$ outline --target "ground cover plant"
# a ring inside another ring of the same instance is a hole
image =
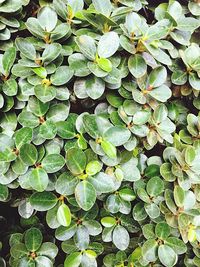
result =
[[[200,266],[200,83],[200,1],[116,0],[0,0],[0,207],[0,267],[146,267]]]

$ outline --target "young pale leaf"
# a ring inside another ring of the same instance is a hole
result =
[[[63,205],[62,203],[58,209],[57,214],[57,219],[59,223],[63,226],[68,227],[71,223],[71,213],[69,207],[65,204],[63,202]]]
[[[104,140],[101,142],[101,146],[106,155],[111,158],[116,158],[117,156],[117,151],[116,147],[109,142]]]
[[[112,64],[110,60],[105,58],[101,58],[97,60],[97,63],[100,68],[104,71],[107,72],[111,72],[112,70]]]
[[[74,252],[72,253],[66,258],[64,263],[64,267],[79,267],[81,263],[82,256],[81,252]]]
[[[96,198],[96,191],[93,185],[87,181],[85,180],[84,180],[77,185],[75,189],[75,194],[76,200],[78,204],[83,210],[87,211],[91,209],[95,202]]]
[[[40,77],[40,78],[45,79],[47,76],[47,72],[45,68],[43,67],[36,67],[38,68],[34,68],[32,69],[34,73]]]
[[[91,161],[87,164],[86,169],[86,173],[90,176],[92,176],[96,174],[101,171],[102,167],[102,164],[98,161]]]

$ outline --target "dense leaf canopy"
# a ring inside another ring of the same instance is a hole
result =
[[[0,0],[0,267],[145,267],[200,266],[200,63],[200,0],[163,1],[151,0]]]

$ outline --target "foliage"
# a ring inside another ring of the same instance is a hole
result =
[[[200,49],[199,45],[200,7],[200,0],[160,1],[132,0],[0,0],[0,204],[0,266],[23,267],[101,267],[184,266],[191,267],[200,265],[200,92]]]

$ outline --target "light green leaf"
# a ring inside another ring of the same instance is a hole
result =
[[[66,204],[62,203],[58,209],[57,214],[57,219],[59,223],[63,226],[68,227],[71,223],[71,213],[69,208]]]
[[[174,266],[177,262],[178,258],[173,249],[167,245],[160,245],[158,249],[158,253],[159,259],[164,266],[169,267]]]
[[[30,144],[23,144],[20,148],[19,155],[20,153],[20,157],[24,164],[29,165],[27,166],[31,166],[35,164],[38,157],[38,153],[36,147],[34,145]]]
[[[35,210],[40,211],[45,211],[49,210],[55,206],[57,202],[58,199],[57,198],[54,194],[50,192],[45,191],[43,192],[37,192],[32,195],[31,195],[30,199],[30,203]]]
[[[66,158],[66,164],[68,168],[72,173],[76,175],[81,174],[82,174],[85,169],[86,165],[86,156],[84,152],[81,149],[77,148],[71,148],[67,151]]]
[[[31,60],[35,60],[36,58],[36,52],[35,48],[32,43],[23,38],[17,38],[15,42],[17,48],[23,56]]]
[[[118,226],[117,225],[113,231],[113,242],[116,247],[120,250],[123,251],[127,249],[129,245],[130,239],[128,231],[127,231],[123,226],[119,225]]]
[[[38,16],[38,20],[40,24],[44,31],[49,32],[51,32],[55,27],[57,23],[57,15],[55,11],[51,8],[49,6],[45,6],[39,10]]]
[[[65,260],[64,265],[64,267],[79,267],[81,263],[82,256],[81,252],[74,252],[68,256]]]
[[[80,50],[83,54],[84,56],[90,60],[95,60],[96,54],[96,45],[94,39],[91,37],[86,35],[82,35],[76,38],[76,42]]]
[[[136,55],[130,57],[128,61],[128,66],[129,70],[134,77],[136,78],[140,78],[146,73],[147,69],[147,65],[144,59],[141,55],[137,54],[134,54]]]
[[[45,170],[39,167],[34,169],[29,173],[29,182],[32,188],[37,191],[39,192],[43,192],[47,187],[49,182],[49,179],[47,174]]]
[[[78,204],[83,210],[87,211],[91,209],[94,204],[96,200],[96,192],[94,186],[90,183],[88,181],[84,180],[77,185],[75,189],[75,194],[76,200]]]
[[[119,37],[117,33],[113,32],[107,32],[109,33],[105,33],[100,39],[98,45],[98,54],[100,57],[101,58],[108,58],[115,54],[119,47]]]
[[[58,154],[50,154],[48,155],[43,159],[41,165],[42,163],[42,166],[47,173],[54,173],[58,171],[64,166],[65,162],[65,160],[62,155]]]

